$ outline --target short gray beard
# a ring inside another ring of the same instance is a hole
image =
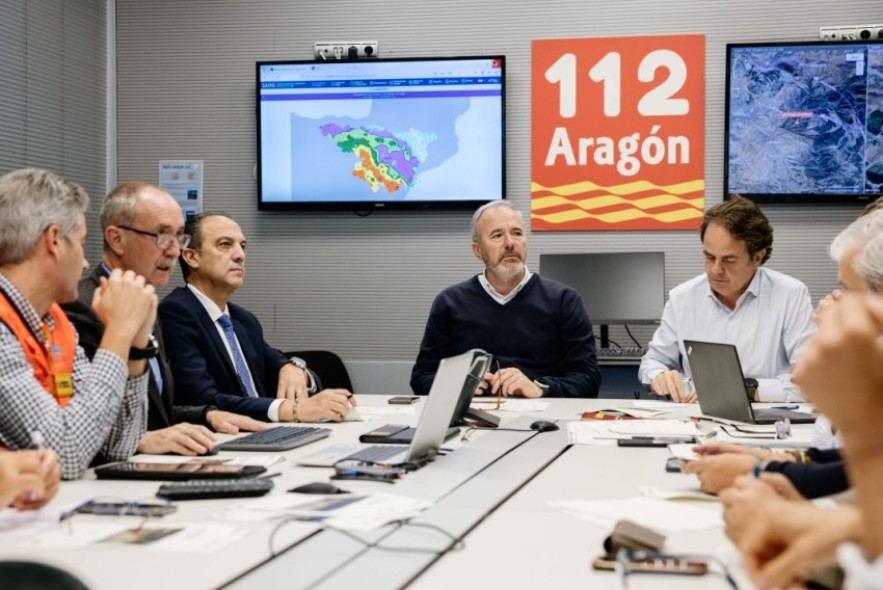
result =
[[[487,270],[500,279],[506,281],[516,277],[523,272],[525,266],[523,261],[520,261],[512,267],[507,267],[502,262],[492,267],[487,267]]]

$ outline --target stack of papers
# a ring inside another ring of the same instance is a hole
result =
[[[626,439],[635,437],[680,438],[696,437],[700,434],[694,423],[682,420],[634,420],[630,421],[579,421],[567,423],[569,444],[608,444],[618,439]]]

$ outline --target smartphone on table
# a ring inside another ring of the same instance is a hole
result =
[[[396,397],[391,397],[388,401],[389,404],[398,405],[409,405],[417,403],[421,397],[415,396],[394,396]]]
[[[651,573],[700,576],[704,575],[709,571],[707,562],[694,558],[684,558],[673,556],[659,556],[640,559],[633,559],[628,561],[628,566],[631,571],[645,573]],[[616,559],[605,555],[594,560],[592,564],[593,569],[613,571],[616,567]]]

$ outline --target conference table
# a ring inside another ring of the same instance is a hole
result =
[[[392,524],[368,532],[350,533],[324,528],[318,523],[285,519],[243,519],[237,510],[261,499],[222,499],[179,502],[176,513],[144,523],[139,517],[76,515],[59,524],[39,521],[41,515],[20,515],[30,536],[19,538],[0,518],[0,558],[44,561],[72,572],[93,589],[186,588],[190,589],[357,588],[532,588],[551,585],[557,588],[621,588],[621,581],[615,573],[592,570],[591,563],[602,551],[602,542],[611,529],[568,513],[555,502],[636,498],[644,486],[699,488],[694,476],[665,472],[666,448],[623,448],[610,444],[569,444],[566,422],[580,419],[582,412],[634,405],[633,401],[552,399],[543,411],[498,411],[503,421],[499,430],[475,430],[444,443],[446,454],[392,484],[361,481],[335,481],[337,486],[358,494],[394,494],[427,501],[432,505],[406,524]],[[357,441],[360,434],[387,423],[415,424],[424,400],[419,401],[413,414],[372,414],[369,421],[322,425],[333,430],[332,437],[283,453],[281,462],[269,467],[276,485],[269,497],[282,496],[295,485],[330,479],[333,469],[296,466],[295,459],[324,444]],[[160,482],[96,480],[91,473],[81,480],[63,483],[57,498],[42,513],[43,520],[57,519],[58,512],[93,498],[151,500]],[[98,542],[107,523],[128,528],[185,527],[171,546]],[[665,544],[668,552],[710,554],[727,545],[721,527],[670,534]],[[630,588],[727,588],[726,582],[714,576],[692,577],[655,575],[629,576]],[[360,407],[387,407],[387,395],[357,395]],[[559,421],[560,430],[538,433],[528,427],[537,419]],[[674,406],[676,415],[697,415],[698,406]],[[699,509],[720,512],[717,502],[693,502]],[[261,454],[223,451],[217,457],[253,457]]]

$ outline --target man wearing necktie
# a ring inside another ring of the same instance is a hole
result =
[[[105,327],[91,308],[92,297],[102,277],[107,277],[113,269],[130,270],[144,277],[147,283],[157,288],[164,287],[169,281],[181,248],[187,245],[189,238],[184,232],[184,220],[180,207],[171,196],[157,187],[146,183],[130,182],[116,187],[105,198],[101,212],[104,247],[102,262],[80,281],[78,300],[62,306],[79,333],[79,343],[90,358],[94,355]],[[203,454],[216,443],[210,428],[218,432],[236,433],[240,430],[261,430],[268,426],[246,416],[220,410],[212,404],[183,405],[178,385],[174,380],[165,350],[165,343],[159,318],[152,331],[158,353],[148,360],[150,376],[148,384],[148,430],[142,437],[138,446],[138,452],[153,454],[177,453],[187,455]]]
[[[187,286],[175,289],[161,302],[160,311],[174,378],[189,403],[212,404],[222,409],[247,415],[257,419],[282,422],[313,422],[324,419],[338,421],[345,419],[352,401],[350,392],[342,389],[323,390],[317,376],[309,370],[301,359],[289,359],[265,342],[261,325],[254,314],[230,301],[233,295],[244,283],[246,240],[238,224],[228,216],[220,214],[205,214],[188,218],[183,233],[190,235],[190,243],[181,251],[180,262]]]

